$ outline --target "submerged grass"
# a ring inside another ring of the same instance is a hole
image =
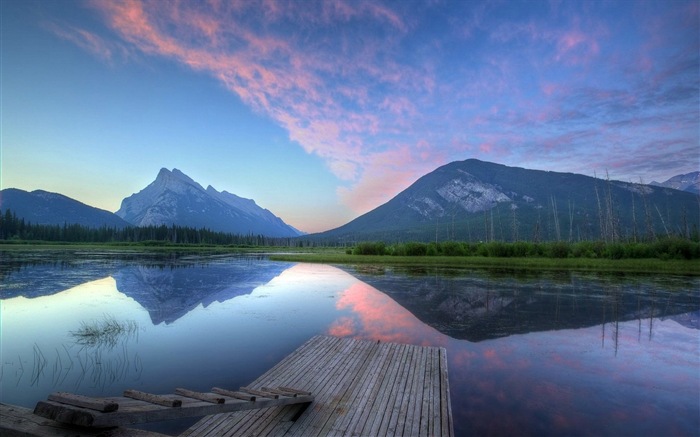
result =
[[[104,315],[103,319],[89,322],[81,322],[80,328],[75,331],[69,331],[77,345],[92,347],[106,347],[111,348],[117,345],[120,339],[128,338],[133,335],[138,331],[138,324],[132,320],[122,322],[110,315]]]

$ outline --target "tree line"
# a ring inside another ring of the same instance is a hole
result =
[[[302,244],[291,238],[270,237],[258,234],[237,234],[213,231],[206,228],[197,228],[173,225],[145,226],[132,226],[121,228],[113,226],[89,227],[84,225],[63,223],[63,225],[34,224],[18,216],[8,208],[5,212],[0,211],[0,241],[32,241],[78,243],[137,243],[147,245],[167,245],[172,244],[195,245],[267,246],[289,246]]]

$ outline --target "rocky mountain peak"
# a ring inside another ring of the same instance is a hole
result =
[[[245,199],[225,191],[219,192],[210,185],[205,188],[178,169],[169,170],[162,167],[154,181],[141,191],[124,199],[117,215],[137,226],[178,225],[239,234],[259,234],[274,237],[290,237],[299,235],[298,231],[285,223],[269,211],[260,207],[252,199]]]

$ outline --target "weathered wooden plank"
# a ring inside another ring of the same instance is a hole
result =
[[[77,406],[101,412],[110,412],[117,411],[119,407],[118,403],[76,394],[64,392],[56,392],[49,395],[48,399],[52,401],[68,405]]]
[[[123,396],[134,399],[159,405],[170,407],[181,407],[183,401],[179,399],[174,399],[159,395],[144,392],[131,389],[123,391]]]
[[[214,387],[210,390],[214,393],[218,394],[237,399],[249,401],[254,402],[256,401],[256,396],[251,394],[244,393],[239,391],[232,391],[217,387]]]
[[[243,392],[252,394],[261,397],[269,398],[274,399],[279,399],[280,395],[276,393],[272,393],[265,390],[258,390],[247,387],[241,387],[239,390]]]
[[[360,414],[356,414],[350,429],[361,434],[369,432],[377,418],[375,412],[378,405],[382,402],[380,398],[385,394],[389,384],[393,384],[392,375],[401,364],[400,360],[388,360],[384,366],[380,367],[378,375],[374,385],[370,391],[363,400],[364,406]],[[392,346],[384,345],[392,349],[402,349],[399,345]]]
[[[329,375],[327,389],[319,388],[318,394],[327,390],[328,394],[322,397],[323,402],[319,402],[312,406],[313,410],[311,413],[302,417],[296,425],[300,431],[306,435],[323,435],[322,431],[325,424],[336,405],[339,398],[342,398],[344,391],[349,383],[351,383],[355,377],[355,367],[366,360],[368,351],[374,346],[374,342],[365,342],[354,340],[352,352],[344,357],[341,364],[337,368],[333,375]]]
[[[249,385],[249,387],[261,387],[265,385],[281,385],[279,381],[286,386],[303,387],[309,390],[315,390],[315,386],[309,384],[317,382],[321,372],[333,367],[333,360],[341,356],[337,348],[348,346],[341,339],[334,337],[323,337],[319,336],[311,339],[301,347],[303,354],[293,353],[288,356],[279,364]],[[230,431],[233,436],[237,432],[256,433],[259,428],[265,426],[265,422],[274,421],[273,415],[278,408],[264,411],[241,413],[232,413],[239,419],[238,426]],[[289,363],[284,369],[280,364]],[[299,364],[294,361],[296,359],[302,360]]]
[[[341,345],[337,338],[315,338],[304,344],[305,354],[293,354],[284,359],[281,363],[290,362],[295,357],[301,361],[303,365],[297,366],[291,365],[285,369],[278,365],[249,385],[249,387],[262,387],[266,385],[278,385],[277,382],[281,380],[285,380],[287,384],[298,388],[297,380],[290,377],[289,375],[294,374],[304,375],[305,374],[315,374],[313,366],[322,366],[327,362],[319,357],[320,354],[330,356],[325,348],[307,347],[319,340],[327,347],[331,348],[335,345]],[[280,409],[278,408],[246,414],[240,422],[238,427],[231,429],[231,435],[244,432],[256,435],[260,429],[266,427],[268,423],[274,422]],[[235,416],[242,416],[244,413],[239,413]]]
[[[440,413],[439,408],[440,396],[439,373],[440,373],[439,364],[439,349],[437,349],[432,351],[431,356],[431,371],[430,388],[431,390],[430,394],[429,415],[430,421],[428,429],[428,434],[432,436],[439,435],[441,426],[440,421]]]
[[[265,381],[273,381],[281,379],[287,380],[284,376],[291,371],[295,371],[302,368],[309,370],[318,363],[314,360],[330,352],[335,345],[341,344],[341,338],[331,337],[316,336],[311,338],[298,349],[286,357],[276,365],[250,385],[252,387],[261,386],[258,381],[264,376]],[[268,382],[268,385],[280,385],[280,384],[272,382]],[[289,364],[294,363],[294,365]]]
[[[433,349],[426,349],[425,369],[422,392],[422,403],[420,412],[419,437],[428,437],[430,421],[432,420],[430,407],[432,400],[432,359]]]
[[[446,352],[446,349],[440,347],[440,387],[441,393],[440,412],[443,434],[444,435],[454,436],[454,428],[452,416],[450,391],[449,387],[448,368],[448,364]]]
[[[319,370],[318,379],[313,389],[315,393],[321,393],[319,401],[309,408],[303,418],[300,418],[296,426],[300,431],[308,435],[315,435],[315,431],[310,427],[320,418],[325,417],[332,395],[338,396],[338,390],[345,378],[348,378],[348,371],[353,361],[358,359],[362,345],[357,340],[349,340],[345,344],[346,348],[338,349],[338,353],[333,356],[329,357],[328,365]]]
[[[394,405],[398,404],[398,399],[403,396],[406,389],[406,381],[400,377],[403,364],[414,366],[413,360],[407,363],[399,363],[393,366],[389,375],[389,380],[385,390],[388,391],[387,395],[379,399],[379,403],[374,408],[376,417],[372,426],[373,429],[377,429],[379,435],[385,435],[389,433]],[[415,350],[416,346],[408,346],[408,348]],[[377,421],[379,427],[377,428]]]
[[[35,415],[31,409],[17,406],[0,403],[0,436],[5,437],[27,436],[38,437],[65,437],[88,436],[111,437],[169,437],[165,435],[150,431],[127,428],[95,429],[84,428],[78,430],[73,426],[60,423]]]
[[[378,359],[374,366],[370,371],[370,375],[366,379],[367,383],[362,388],[355,399],[352,408],[343,420],[335,424],[333,431],[335,435],[342,435],[346,430],[351,430],[366,422],[366,414],[369,414],[372,404],[376,398],[382,380],[390,374],[389,370],[392,364],[400,363],[400,360],[395,359],[401,353],[402,345],[396,344],[385,344],[380,348]]]
[[[207,402],[218,404],[224,404],[226,401],[226,399],[211,393],[205,393],[193,391],[188,389],[180,388],[176,388],[175,393],[181,396],[195,399]]]
[[[72,406],[51,401],[39,402],[35,410],[35,414],[60,422],[74,425],[91,427],[101,427],[122,426],[138,423],[203,416],[228,412],[247,410],[300,403],[308,403],[313,401],[313,396],[299,396],[295,397],[286,397],[278,399],[260,399],[253,402],[231,399],[224,403],[213,403],[205,401],[183,402],[182,407],[178,408],[171,408],[145,403],[141,407],[107,413]]]
[[[398,371],[396,375],[396,378],[401,381],[401,390],[397,392],[397,394],[389,414],[389,421],[387,425],[387,435],[402,435],[403,431],[404,423],[399,421],[400,415],[402,411],[402,406],[404,403],[408,404],[408,396],[410,396],[410,377],[413,366],[412,360],[406,357],[412,357],[414,349],[407,346],[404,354],[403,365]]]
[[[402,435],[409,436],[420,435],[453,436],[451,417],[445,351],[441,348],[391,344],[319,336],[312,339],[277,365],[248,386],[253,389],[292,387],[315,394],[313,403],[303,410],[304,406],[275,407],[268,409],[217,416],[217,420],[201,420],[199,424],[206,423],[206,427],[195,428],[199,431],[185,435],[189,437],[208,435],[223,436],[251,435],[260,436],[297,435]],[[296,414],[301,414],[295,422],[291,421]]]
[[[416,348],[411,348],[410,353],[410,365],[403,379],[404,391],[400,406],[395,429],[396,431],[396,435],[410,435],[410,422],[407,426],[407,420],[409,417],[409,407],[411,402],[414,379],[414,375],[417,371],[414,361],[415,357],[418,352]],[[408,432],[405,432],[407,427],[408,425]]]
[[[347,410],[344,416],[333,424],[333,428],[329,431],[329,436],[334,436],[341,435],[351,428],[355,424],[355,420],[365,409],[368,403],[371,402],[370,394],[374,387],[378,387],[377,380],[385,375],[385,371],[389,364],[392,360],[396,351],[400,345],[392,344],[388,344],[378,349],[375,355],[373,365],[368,374],[363,376],[363,384],[358,386],[356,390],[348,401]]]
[[[383,423],[386,423],[384,431],[388,428],[388,421],[390,414],[386,417],[386,410],[394,390],[399,390],[402,386],[404,381],[397,377],[397,366],[393,366],[386,376],[383,382],[375,401],[372,406],[370,412],[370,418],[363,431],[371,435],[379,435]],[[416,366],[412,360],[409,365]],[[407,346],[411,349],[415,349],[415,346]]]
[[[413,408],[411,414],[411,409],[409,406],[409,413],[414,419],[411,423],[411,427],[410,436],[419,436],[419,430],[422,404],[423,392],[423,384],[425,376],[425,350],[421,349],[419,352],[418,371],[416,374],[416,380],[413,380],[415,384],[411,392],[412,394],[412,400]]]
[[[310,395],[313,393],[305,391],[287,387],[281,386],[277,388],[284,392],[292,393],[298,395]]]
[[[378,343],[371,342],[369,347],[350,364],[350,370],[346,379],[338,390],[338,394],[328,406],[328,411],[325,418],[319,418],[313,426],[318,429],[318,435],[327,435],[333,427],[336,421],[341,420],[346,416],[351,409],[351,403],[359,389],[366,383],[370,376],[368,375],[377,359],[380,348]]]

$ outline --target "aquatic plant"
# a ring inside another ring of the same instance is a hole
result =
[[[111,349],[118,344],[120,339],[127,339],[134,335],[138,332],[138,324],[132,320],[128,320],[123,322],[119,321],[112,315],[105,314],[102,319],[89,322],[81,322],[80,328],[75,331],[70,331],[70,334],[78,345],[92,347],[100,347],[104,346]]]

